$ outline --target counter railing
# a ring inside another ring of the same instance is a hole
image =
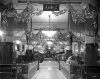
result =
[[[60,61],[60,68],[63,73],[67,78],[68,79],[82,79],[82,72],[81,74],[82,71],[80,66],[76,65],[71,65],[63,61]]]
[[[12,79],[10,78],[15,79],[16,76],[17,78],[16,71],[17,73],[17,69],[15,65],[15,64],[0,64],[0,79]]]
[[[60,68],[63,73],[67,78],[68,79],[100,79],[100,66],[99,65],[97,66],[93,66],[79,65],[72,65],[67,63],[63,61],[60,61]]]
[[[36,73],[38,66],[38,61],[33,61],[35,62],[27,63],[13,64],[0,64],[0,78],[5,79],[31,79],[34,74]]]

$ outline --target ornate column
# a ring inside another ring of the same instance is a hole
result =
[[[79,64],[79,56],[81,52],[80,53],[81,47],[81,42],[78,42],[77,44],[78,46],[78,50],[77,57],[77,61]]]
[[[19,50],[21,54],[22,51],[22,44],[19,44]]]
[[[0,50],[1,52],[0,53],[2,61],[0,63],[3,64],[10,64],[15,63],[15,60],[16,56],[14,50],[13,46],[14,48],[13,44],[14,46],[13,41],[13,34],[10,32],[9,31],[6,35],[6,40],[4,41],[3,39],[1,42],[1,46],[0,44],[1,49]]]
[[[33,56],[32,45],[27,45],[26,50],[26,61],[32,61]]]
[[[85,36],[85,48],[86,46],[85,51],[85,65],[89,66],[94,65],[98,65],[98,57],[99,59],[98,50],[98,46],[97,39],[95,42],[95,37],[89,36]]]
[[[67,58],[72,55],[72,35],[70,35],[68,43],[69,43],[67,47],[66,54],[66,58]]]
[[[93,23],[91,24],[90,22],[91,26],[90,25],[91,29],[93,27],[92,31],[92,35],[91,36],[89,35],[87,36],[86,34],[85,39],[85,44],[86,48],[85,53],[85,65],[98,65],[99,56],[98,51],[98,26],[99,28],[98,23],[98,9],[96,7],[100,6],[97,4],[97,6],[95,6],[94,12],[95,14],[92,19],[93,19]],[[95,5],[96,5],[96,4],[95,3]],[[92,8],[93,8],[93,7],[92,6]],[[91,9],[90,8],[90,10],[91,10]],[[90,30],[90,29],[89,28],[89,30]]]
[[[69,38],[68,43],[68,48],[66,52],[67,52],[67,58],[72,55],[72,44],[73,36],[71,32],[70,19],[71,19],[70,15],[71,17],[71,10],[69,10],[68,17],[68,33],[69,31],[68,38]]]
[[[81,46],[81,42],[79,42],[77,43],[78,47],[78,54],[80,54]]]
[[[26,46],[28,45],[24,44],[24,50],[23,50],[26,54]]]
[[[31,40],[32,28],[32,18],[30,16],[28,19],[27,26],[26,39],[27,44],[26,51],[26,61],[32,61],[33,53],[33,52],[32,49],[33,51],[32,47],[31,42],[30,44]]]

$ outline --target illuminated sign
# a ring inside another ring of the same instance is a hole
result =
[[[59,11],[59,4],[43,4],[43,10],[46,11]]]

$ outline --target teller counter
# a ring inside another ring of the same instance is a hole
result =
[[[15,79],[16,77],[16,66],[15,68],[13,64],[0,64],[0,79]]]
[[[60,69],[66,77],[68,79],[79,79],[81,77],[81,73],[80,68],[79,66],[72,65],[63,61],[60,61]]]
[[[36,72],[38,68],[38,61],[33,61],[35,62],[28,63],[18,64],[17,67],[17,77],[18,79],[22,77],[26,79],[31,79],[32,77]]]

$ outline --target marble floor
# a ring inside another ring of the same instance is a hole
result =
[[[36,72],[32,78],[33,79],[67,79],[64,75],[59,69],[58,67],[58,63],[56,61],[48,60],[49,61],[44,61],[41,63],[40,64],[40,69]]]

